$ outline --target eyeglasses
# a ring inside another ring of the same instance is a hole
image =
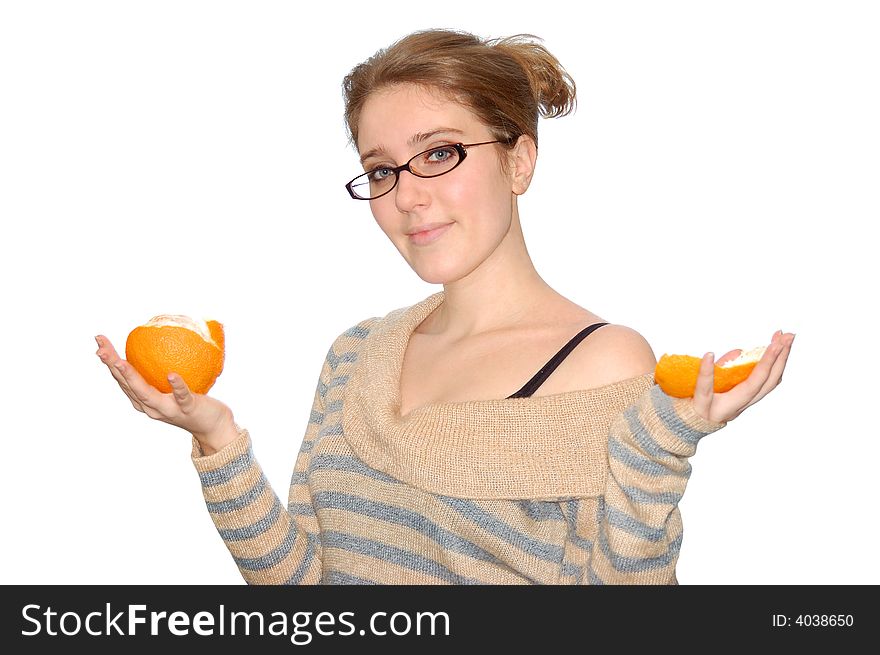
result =
[[[407,171],[418,177],[425,178],[437,177],[448,173],[460,165],[467,156],[467,148],[496,143],[505,143],[496,139],[495,141],[467,144],[460,143],[444,145],[430,149],[416,155],[404,164],[396,167],[381,167],[358,176],[345,185],[352,199],[370,200],[378,198],[390,192],[396,186],[402,171]]]

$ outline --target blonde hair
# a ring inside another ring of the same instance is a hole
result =
[[[483,40],[470,33],[452,30],[424,30],[408,35],[354,67],[344,79],[345,120],[350,142],[357,149],[359,119],[364,103],[371,93],[394,85],[409,83],[437,91],[465,105],[489,128],[494,138],[512,147],[522,134],[538,142],[538,118],[565,116],[576,109],[576,87],[574,81],[554,56],[531,34],[520,34],[503,38]]]

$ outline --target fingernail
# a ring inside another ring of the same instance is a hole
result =
[[[97,343],[100,348],[102,345],[102,344],[98,336],[95,336],[96,343]]]

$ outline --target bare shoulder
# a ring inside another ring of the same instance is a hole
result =
[[[565,360],[566,368],[566,386],[572,389],[587,389],[614,383],[654,372],[657,361],[653,350],[647,340],[636,330],[627,326],[616,324],[607,324],[593,332],[578,345]]]

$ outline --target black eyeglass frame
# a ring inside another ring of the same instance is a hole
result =
[[[410,158],[406,163],[396,167],[380,167],[358,175],[344,186],[354,200],[374,200],[391,192],[398,185],[401,171],[407,171],[414,176],[427,179],[445,175],[461,165],[467,155],[466,148],[496,143],[510,143],[502,139],[484,142],[468,144],[459,143],[446,144],[428,149],[417,154]],[[453,167],[441,173],[430,175],[422,175],[412,170],[411,162],[428,153],[450,147],[454,147],[458,153],[459,159]],[[388,190],[377,196],[365,198],[356,195],[352,188],[354,182],[365,175],[371,174],[380,170],[389,170],[395,177],[394,183]]]

